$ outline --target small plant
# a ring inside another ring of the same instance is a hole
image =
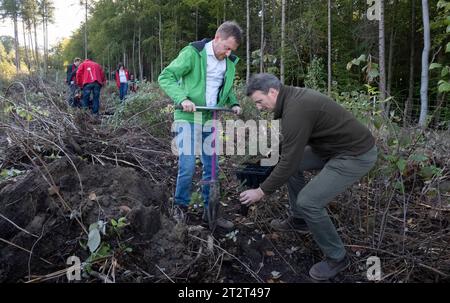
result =
[[[129,225],[126,221],[126,218],[124,217],[122,217],[117,220],[113,219],[111,219],[111,225],[114,232],[119,236],[124,228],[125,227]]]
[[[6,180],[12,178],[13,178],[22,174],[26,172],[13,168],[9,168],[11,169],[3,169],[0,173],[0,180]]]
[[[201,194],[198,192],[193,192],[191,196],[190,206],[194,209],[195,209],[199,208],[204,207],[204,201]]]

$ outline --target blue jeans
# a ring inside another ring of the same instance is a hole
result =
[[[93,114],[98,114],[99,108],[99,102],[101,85],[96,82],[92,83],[90,83],[85,85],[83,88],[83,105],[84,109],[89,107],[89,103],[91,92],[93,93],[93,105],[92,110]]]
[[[175,124],[176,142],[179,155],[177,180],[175,196],[175,204],[189,205],[191,198],[192,182],[196,166],[196,154],[199,155],[203,166],[202,180],[203,182],[210,181],[212,176],[212,164],[213,158],[216,168],[216,172],[215,179],[218,179],[218,156],[213,157],[211,149],[205,148],[204,144],[206,139],[208,145],[208,142],[212,142],[211,131],[203,131],[201,125],[187,122],[178,122]],[[207,207],[209,198],[209,190],[210,186],[207,184],[203,184],[202,189],[202,196],[205,203],[205,207]]]
[[[128,83],[120,83],[119,93],[119,97],[121,101],[124,99],[127,94],[128,88]]]

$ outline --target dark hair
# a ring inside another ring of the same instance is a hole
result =
[[[79,57],[75,57],[77,58],[74,58],[74,62],[81,62],[82,61]]]
[[[227,38],[232,37],[235,39],[236,43],[241,44],[242,36],[242,30],[238,24],[234,21],[226,21],[220,25],[216,32],[216,34],[220,35],[222,39],[229,39]]]
[[[280,80],[275,76],[273,74],[265,73],[260,73],[258,74],[254,74],[250,79],[247,85],[246,90],[246,94],[247,96],[251,96],[255,91],[260,91],[266,94],[268,93],[270,88],[277,89],[275,90],[280,90],[281,84]]]
[[[121,63],[118,64],[118,68],[119,70],[122,66],[123,67],[125,66]]]

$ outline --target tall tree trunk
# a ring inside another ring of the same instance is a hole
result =
[[[285,14],[286,6],[286,0],[282,0],[281,29],[281,46],[280,67],[280,80],[284,85],[285,79],[285,30],[286,18]]]
[[[224,0],[223,7],[223,22],[227,21],[226,20],[226,4],[227,0]]]
[[[28,42],[30,49],[30,66],[32,66],[32,64],[31,60],[32,60],[36,63],[35,51],[33,46],[32,35],[31,30],[32,32],[31,22],[29,22],[28,27],[27,34],[28,38]]]
[[[45,28],[44,37],[44,63],[45,61],[44,70],[46,76],[48,72],[48,9],[46,6]]]
[[[40,70],[39,50],[38,48],[37,37],[37,24],[36,19],[37,18],[33,17],[34,36],[35,51],[35,55],[37,70]]]
[[[424,39],[424,47],[422,53],[422,60],[421,83],[420,93],[421,97],[421,108],[419,122],[419,126],[423,128],[426,126],[426,119],[428,111],[428,77],[429,65],[428,58],[429,60],[430,42],[430,32],[429,15],[428,0],[422,0],[423,23]]]
[[[14,40],[15,56],[15,60],[16,72],[19,73],[20,71],[20,59],[18,35],[18,18],[17,14],[14,14],[13,18],[14,28]]]
[[[25,21],[22,20],[22,24],[23,38],[24,43],[25,59],[25,63],[29,71],[31,69],[29,57],[28,50],[26,35],[26,32]]]
[[[393,75],[393,63],[392,65],[393,60],[394,48],[394,44],[396,33],[396,31],[395,26],[391,31],[390,35],[389,44],[388,69],[387,67],[387,96],[391,96],[392,77]],[[390,113],[390,109],[391,101],[386,102],[386,113]]]
[[[161,8],[160,6],[159,13],[159,27],[158,32],[159,44],[160,62],[160,72],[162,72],[163,68],[163,56],[162,39],[162,19],[161,12]]]
[[[142,33],[142,29],[141,25],[139,25],[138,34],[138,57],[139,63],[138,61],[139,67],[139,80],[142,80],[143,76],[143,67],[142,60],[141,45]]]
[[[413,103],[414,93],[414,67],[415,45],[415,0],[411,0],[411,17],[410,40],[410,53],[409,68],[410,66],[409,75],[409,81],[408,96],[405,104],[404,115],[404,125],[409,125],[411,118],[412,109],[414,102]]]
[[[137,74],[136,70],[135,57],[135,47],[136,41],[135,43],[136,37],[135,25],[134,27],[133,25],[133,37],[132,54],[132,62],[133,74],[135,75]]]
[[[331,40],[331,0],[328,0],[328,96],[331,96],[331,86],[332,78],[331,59],[331,51],[332,47]]]
[[[247,84],[250,78],[250,31],[250,10],[249,1],[251,0],[246,0],[246,26],[247,30],[246,41],[246,58],[246,82]]]
[[[84,35],[84,45],[85,59],[89,58],[88,57],[88,43],[87,30],[88,12],[88,4],[87,0],[85,0],[85,18]]]
[[[45,40],[46,40],[45,31],[46,33],[45,26],[45,17],[43,17],[42,21],[42,25],[43,43],[43,71],[45,76],[47,73],[47,64]],[[44,15],[45,13],[45,7],[44,9]]]
[[[124,42],[123,41],[122,48],[122,58],[123,56],[122,64],[125,66],[127,66],[127,63],[126,50]]]
[[[391,24],[392,30],[391,28],[389,43],[388,68],[387,66],[387,94],[389,97],[392,95],[391,91],[393,75],[393,64],[394,48],[396,33],[396,27],[394,26],[397,16],[396,11],[397,13],[396,7],[397,9],[397,0],[394,0],[391,11],[392,10],[393,11],[392,15]],[[386,114],[390,112],[391,101],[388,101],[386,105]]]
[[[108,45],[108,73],[107,78],[110,82],[111,78],[111,68],[110,53],[110,45]]]
[[[199,6],[197,3],[196,7],[195,18],[196,16],[195,31],[195,41],[198,41],[198,31],[199,15]]]
[[[264,71],[264,21],[265,9],[264,0],[261,0],[261,33],[260,52],[260,73],[263,73]]]
[[[385,59],[385,37],[384,14],[384,0],[379,0],[380,9],[379,32],[379,71],[380,75],[379,80],[380,101],[384,101],[386,98],[386,82]],[[382,105],[383,110],[386,109]]]

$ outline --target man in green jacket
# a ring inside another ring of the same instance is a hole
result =
[[[180,51],[179,55],[161,73],[158,80],[161,87],[173,101],[177,105],[181,105],[183,109],[176,109],[174,115],[174,129],[177,134],[176,138],[179,156],[177,181],[175,196],[175,204],[180,208],[186,211],[191,199],[192,183],[196,162],[196,155],[199,155],[203,166],[202,180],[204,184],[202,190],[202,194],[205,204],[205,214],[209,198],[209,186],[207,182],[211,180],[212,172],[212,158],[215,153],[205,149],[205,142],[211,135],[211,127],[205,127],[205,123],[213,118],[210,111],[196,112],[196,106],[221,107],[227,106],[232,108],[235,114],[240,114],[239,104],[233,90],[233,84],[235,76],[235,69],[238,59],[232,52],[236,51],[241,41],[242,29],[234,22],[226,21],[217,29],[214,39],[205,39],[191,43]],[[217,226],[227,229],[233,228],[233,223],[222,218],[217,218]],[[217,156],[215,156],[216,170],[217,172]],[[202,217],[206,221],[206,215]]]
[[[324,261],[314,264],[309,272],[311,277],[317,280],[328,280],[347,267],[349,262],[344,246],[325,208],[331,200],[366,174],[375,164],[377,157],[377,151],[374,138],[369,130],[341,106],[328,97],[311,89],[294,87],[281,85],[277,77],[270,74],[257,74],[251,78],[247,87],[247,94],[255,103],[258,109],[273,111],[275,119],[281,119],[281,133],[282,139],[280,160],[270,175],[259,188],[245,191],[239,196],[242,204],[253,204],[287,183],[292,214],[285,220],[272,220],[271,227],[280,231],[311,232],[316,242],[326,257]],[[322,169],[309,183],[305,184],[303,171]]]

